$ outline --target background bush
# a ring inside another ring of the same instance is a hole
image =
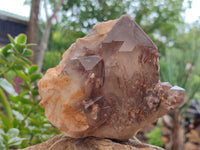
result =
[[[0,113],[0,127],[1,125],[0,134],[0,149],[12,149],[23,148],[35,144],[40,143],[48,139],[55,134],[60,132],[49,123],[44,115],[44,110],[39,104],[39,95],[37,85],[37,80],[41,78],[41,74],[37,73],[38,66],[32,65],[30,60],[26,57],[32,56],[32,51],[28,48],[34,45],[26,44],[26,36],[23,34],[19,34],[14,40],[10,35],[9,38],[11,43],[0,49],[0,101],[2,105]]]

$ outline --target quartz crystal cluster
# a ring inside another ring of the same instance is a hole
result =
[[[49,69],[44,76],[39,82],[39,92],[42,100],[40,103],[45,109],[45,114],[48,120],[67,136],[74,138],[80,138],[89,136],[102,137],[120,140],[126,140],[136,134],[139,129],[177,108],[182,104],[185,90],[177,86],[173,87],[167,82],[163,83],[159,81],[159,64],[158,60],[159,54],[156,46],[138,25],[127,15],[123,15],[118,19],[99,23],[94,26],[91,34],[79,39],[63,54],[63,58],[59,65],[54,68]]]

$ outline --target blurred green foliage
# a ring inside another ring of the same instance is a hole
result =
[[[179,24],[184,24],[184,19],[182,15],[188,5],[183,5],[184,0],[115,0],[117,1],[111,0],[94,0],[96,1],[90,0],[75,0],[73,1],[65,1],[63,7],[63,11],[65,15],[63,15],[61,21],[65,28],[69,28],[76,31],[83,31],[87,33],[91,30],[93,25],[101,21],[105,21],[118,18],[124,14],[129,14],[142,28],[150,37],[160,49],[160,54],[165,55],[166,46],[169,42],[173,40],[173,36],[176,32]],[[188,0],[189,4],[190,0]]]
[[[195,98],[199,99],[198,94],[200,90],[200,36],[200,31],[199,22],[197,26],[197,24],[193,24],[192,26],[185,25],[186,28],[187,26],[187,31],[181,30],[183,31],[176,32],[176,37],[172,45],[167,47],[166,55],[161,57],[160,58],[160,68],[161,68],[160,72],[161,80],[163,81],[167,81],[174,85],[177,85],[182,87],[186,89],[185,98],[187,103],[186,104],[182,106],[182,108],[189,105],[190,101],[194,98]]]
[[[45,73],[47,69],[54,67],[59,63],[62,58],[62,54],[71,46],[71,44],[75,42],[77,38],[80,38],[86,35],[86,34],[81,31],[74,31],[61,26],[60,24],[53,24],[52,26],[52,30],[50,36],[50,41],[48,44],[48,49],[46,53],[45,54],[44,60],[42,68],[42,72]]]
[[[5,130],[0,129],[0,147],[2,150],[4,149],[8,149],[12,147],[19,146],[22,142],[22,141],[27,139],[18,137],[20,131],[18,130],[20,129],[15,128],[11,128],[11,130],[10,128],[6,134],[4,131]]]
[[[0,49],[0,101],[2,105],[0,108],[0,149],[12,149],[23,148],[33,144],[36,144],[42,142],[50,137],[54,134],[58,133],[58,130],[53,127],[47,120],[44,115],[44,110],[39,104],[39,95],[37,86],[36,81],[41,78],[41,74],[37,73],[38,66],[32,65],[31,61],[26,58],[32,55],[32,51],[28,48],[33,44],[26,44],[26,36],[23,34],[19,34],[14,40],[9,34],[9,38],[11,43]],[[16,84],[17,77],[19,82]]]
[[[62,26],[59,24],[54,24],[52,27],[52,31],[50,37],[50,42],[48,44],[49,51],[55,51],[55,50],[59,51],[63,53],[66,50],[71,46],[71,44],[75,42],[77,38],[80,38],[86,35],[86,34],[81,31],[77,31],[71,30],[67,28]]]
[[[62,58],[62,54],[61,52],[56,50],[57,51],[47,51],[45,54],[44,60],[42,68],[42,72],[44,72],[44,74],[47,70],[47,69],[55,67],[60,62]]]
[[[151,132],[147,134],[147,136],[149,139],[148,143],[154,145],[161,147],[165,146],[164,145],[161,137],[162,137],[161,131],[161,127],[157,126],[159,127],[154,128]]]
[[[187,6],[189,7],[191,4],[191,0],[188,0],[188,5],[183,5],[184,0],[167,0],[163,1],[157,0],[115,0],[117,1],[109,0],[99,0],[95,1],[91,0],[76,0],[70,1],[66,0],[64,2],[56,23],[53,24],[48,45],[48,51],[53,51],[58,51],[62,54],[77,38],[82,37],[87,34],[91,31],[93,25],[101,21],[105,21],[118,18],[124,14],[129,14],[142,28],[146,32],[159,48],[160,55],[165,56],[166,50],[168,46],[175,38],[178,27],[184,25],[184,19],[182,16]],[[45,56],[44,64],[42,69],[43,73],[50,67],[58,65],[58,61],[53,62],[47,58],[51,54],[47,52]],[[57,1],[53,0],[48,0],[51,8],[55,7]],[[56,52],[56,59],[59,54]],[[55,60],[60,60],[60,58]]]

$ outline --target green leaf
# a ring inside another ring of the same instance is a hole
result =
[[[27,38],[25,34],[19,34],[16,38],[16,43],[21,44],[26,44],[27,40]]]
[[[9,96],[9,100],[13,101],[13,102],[17,103],[17,99],[16,96],[10,95]]]
[[[8,49],[9,51],[12,47],[11,44],[9,44],[7,45],[1,49],[2,54],[6,57],[8,54]]]
[[[13,85],[9,83],[6,79],[2,78],[0,78],[0,85],[6,92],[15,96],[17,96],[18,95],[15,90],[13,86],[11,86]]]
[[[9,103],[8,99],[5,94],[3,90],[0,88],[0,102],[2,103],[4,110],[5,114],[6,112],[7,118],[5,119],[9,118],[8,119],[12,120],[13,116],[12,117],[11,107]],[[2,115],[0,110],[0,116],[3,118],[1,118],[3,122],[4,117],[5,117],[3,113]]]
[[[3,139],[3,137],[0,135],[1,138],[0,139],[0,148],[3,150],[5,149],[5,145],[1,139],[2,139]]]
[[[29,85],[20,84],[21,87],[25,89],[30,90],[31,89]]]
[[[5,134],[4,130],[0,129],[0,134]]]
[[[32,56],[33,53],[32,50],[28,49],[25,49],[23,55],[24,56]]]
[[[10,139],[9,138],[7,134],[3,134],[0,136],[2,136],[5,142],[6,142]]]
[[[23,70],[25,66],[25,62],[17,57],[15,55],[14,58],[13,58],[15,63],[14,66],[15,69],[19,70]]]
[[[15,79],[16,75],[16,73],[12,70],[10,70],[6,73],[8,77],[9,76],[13,81]]]
[[[19,56],[24,62],[30,65],[33,63],[28,59],[22,56]]]
[[[10,139],[18,136],[19,132],[20,131],[16,128],[12,128],[8,130],[7,134]]]
[[[24,120],[24,116],[19,112],[15,110],[12,110],[13,113],[16,119],[21,121]]]
[[[9,33],[8,36],[8,37],[11,43],[14,44],[15,44],[15,42],[13,38]]]
[[[8,142],[9,147],[16,146],[20,145],[21,144],[24,139],[25,141],[25,138],[13,137],[15,138],[11,138]]]
[[[21,121],[22,120],[20,120],[16,117],[14,118],[13,119],[12,123],[14,128],[17,128],[19,124]]]
[[[38,126],[43,126],[43,124],[41,122],[34,118],[29,118],[29,120],[33,125]]]
[[[35,96],[39,95],[39,94],[38,90],[33,90],[31,91],[33,96]]]
[[[11,77],[6,74],[4,74],[4,78],[12,85],[14,86],[15,84],[12,78],[9,78]]]
[[[29,99],[25,98],[22,96],[14,96],[10,95],[9,97],[12,101],[17,102],[19,101],[23,103],[24,104],[34,104],[32,103],[34,102]]]
[[[18,76],[23,80],[27,82],[31,81],[30,80],[28,76],[27,76],[23,73],[17,70],[15,71]]]
[[[21,54],[24,50],[26,46],[24,45],[19,44],[15,44],[14,49],[16,52]]]
[[[5,141],[2,135],[0,133],[0,149],[4,150],[5,146],[4,141],[5,143]],[[2,134],[4,134],[3,132]]]
[[[1,123],[1,128],[7,129],[5,130],[12,128],[13,127],[12,124],[12,120],[10,119],[2,113],[0,111],[0,117],[2,124]],[[2,126],[3,126],[4,127],[2,127]]]
[[[7,64],[8,64],[8,61],[6,57],[0,52],[0,63],[1,61],[4,65],[4,63]]]
[[[34,74],[30,76],[31,82],[33,82],[39,79],[41,79],[42,76],[39,74]]]
[[[22,91],[24,92],[20,92],[20,96],[24,97],[26,95],[30,92],[28,91]]]
[[[38,66],[36,65],[32,65],[29,69],[28,67],[28,72],[30,75],[36,72],[37,72],[38,68]]]
[[[149,139],[149,143],[153,145],[156,145],[162,147],[163,145],[163,141],[161,139],[161,127],[158,127],[154,128],[151,132],[147,134],[147,136]]]
[[[4,60],[0,58],[0,64],[5,65],[5,64],[8,65],[8,64],[9,63]]]

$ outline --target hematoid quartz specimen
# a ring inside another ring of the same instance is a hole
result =
[[[158,118],[172,111],[177,108],[182,104],[185,90],[177,86],[173,87],[168,83],[159,81],[159,72],[158,51],[156,46],[144,32],[127,14],[118,19],[99,23],[95,25],[91,34],[79,39],[63,54],[63,58],[59,65],[54,68],[49,69],[44,76],[39,82],[39,92],[42,99],[40,103],[45,109],[45,114],[48,120],[67,136],[74,138],[80,138],[90,136],[103,137],[120,140],[126,140],[136,134],[139,129],[148,124],[154,121]]]

